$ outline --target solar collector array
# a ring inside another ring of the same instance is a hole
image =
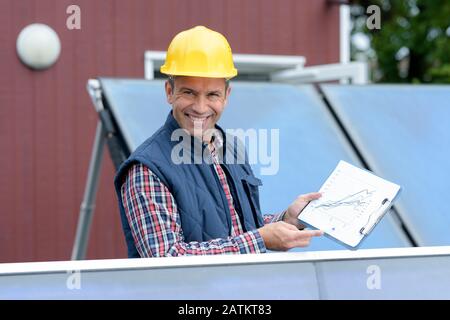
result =
[[[251,163],[255,174],[264,182],[260,190],[260,200],[263,213],[274,213],[281,212],[300,194],[317,191],[340,159],[345,160],[357,165],[361,165],[347,140],[313,86],[307,85],[298,87],[284,84],[234,82],[232,86],[232,92],[219,124],[224,129],[240,129],[257,134],[258,151],[265,145],[267,152],[262,156],[258,153],[255,158],[257,163]],[[166,101],[163,81],[153,81],[126,79],[101,79],[101,84],[110,110],[130,150],[134,149],[154,133],[164,122],[170,109]],[[361,248],[402,247],[410,245],[398,224],[388,215],[368,238]],[[343,248],[331,240],[323,237],[313,240],[308,250],[326,250]],[[278,132],[279,140],[271,138],[274,132]],[[264,170],[272,174],[263,176]],[[266,163],[268,158],[272,159],[272,163]],[[305,249],[294,249],[299,252]]]

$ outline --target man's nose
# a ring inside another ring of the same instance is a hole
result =
[[[196,113],[201,114],[207,113],[209,110],[207,98],[202,95],[198,95],[196,100],[192,108]]]

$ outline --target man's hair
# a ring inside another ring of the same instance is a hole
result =
[[[175,76],[169,76],[168,79],[168,81],[172,89],[172,91],[175,87],[174,82]],[[225,95],[226,93],[226,92],[229,86],[229,79],[225,79]]]

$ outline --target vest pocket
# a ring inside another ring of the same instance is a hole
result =
[[[251,175],[248,175],[241,178],[242,183],[253,213],[254,220],[261,226],[263,225],[260,208],[258,187],[262,185],[262,181],[259,179]]]

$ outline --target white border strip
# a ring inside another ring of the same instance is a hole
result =
[[[443,256],[450,256],[450,246],[444,246],[440,247],[391,248],[381,249],[369,249],[354,251],[322,251],[308,252],[274,253],[251,255],[232,255],[198,256],[167,258],[124,259],[70,261],[42,262],[14,263],[10,263],[0,264],[0,276],[19,274],[54,273],[72,271],[102,271],[128,269],[130,270],[137,269],[169,268],[188,267],[196,267],[226,265],[236,265],[255,264],[305,262],[337,261],[371,259],[398,258],[420,257]]]
[[[235,66],[238,70],[238,72],[256,74],[269,74],[272,72],[289,69],[302,69],[306,61],[305,57],[301,56],[285,55],[271,55],[249,54],[233,54],[233,59]],[[158,70],[163,65],[166,58],[166,51],[145,51],[144,58],[144,77],[148,80],[153,80],[155,70]]]
[[[350,13],[350,9],[349,5],[344,4],[339,6],[340,22],[340,63],[346,63],[350,62],[350,38],[351,28]]]

